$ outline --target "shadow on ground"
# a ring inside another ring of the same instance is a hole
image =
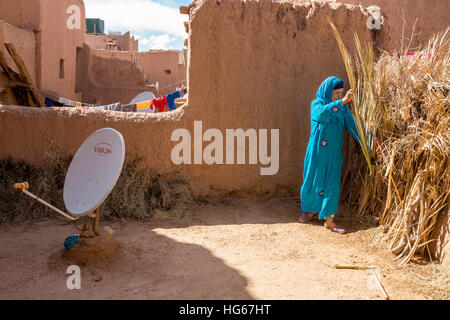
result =
[[[81,266],[81,290],[68,290],[66,285],[68,264],[63,260],[63,244],[65,237],[73,232],[73,225],[65,225],[55,224],[52,220],[28,226],[14,226],[0,232],[1,253],[0,264],[0,299],[195,299],[254,299],[247,291],[247,280],[235,269],[227,265],[219,258],[215,256],[206,248],[195,244],[182,243],[148,230],[145,225],[139,225],[131,230],[124,229],[116,233],[119,249],[116,255],[108,261]]]

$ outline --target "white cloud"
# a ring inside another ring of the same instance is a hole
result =
[[[99,18],[105,21],[105,32],[110,31],[118,31],[122,32],[130,31],[131,33],[140,34],[151,32],[162,32],[166,34],[186,37],[183,21],[187,21],[187,16],[180,14],[178,8],[171,8],[149,0],[85,0],[86,14],[86,18]],[[153,41],[162,41],[165,39],[161,38]]]
[[[178,39],[176,37],[172,37],[168,34],[164,34],[158,36],[152,35],[148,38],[143,38],[142,36],[138,36],[140,49],[144,51],[151,49],[159,49],[166,50],[173,49],[173,47],[169,45]]]

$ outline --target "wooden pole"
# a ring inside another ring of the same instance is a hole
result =
[[[30,90],[38,107],[44,108],[46,106],[45,105],[36,87],[33,85],[31,77],[22,59],[18,53],[17,52],[13,43],[5,43],[5,46],[16,65],[19,71],[20,75],[23,79],[25,83],[25,84],[30,85]]]
[[[11,81],[18,81],[22,80],[18,74],[8,66],[6,59],[1,50],[0,51],[0,65],[4,71],[5,73]]]
[[[390,300],[390,298],[385,289],[382,283],[381,282],[381,281],[375,271],[372,270],[372,272],[376,279],[384,294],[386,300]]]
[[[95,217],[93,221],[93,231],[97,236],[100,235],[99,228],[99,219],[100,211],[100,207],[95,210]]]

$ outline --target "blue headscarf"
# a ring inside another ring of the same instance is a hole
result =
[[[332,102],[332,98],[333,90],[336,89],[342,85],[342,89],[344,86],[344,81],[334,76],[330,76],[322,82],[317,92],[317,98],[322,99],[327,104]]]

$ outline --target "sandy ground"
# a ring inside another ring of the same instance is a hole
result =
[[[114,229],[120,250],[113,258],[100,264],[81,266],[81,290],[67,290],[66,283],[68,276],[66,272],[67,265],[63,259],[63,242],[70,234],[79,232],[82,222],[70,223],[60,220],[49,220],[27,225],[0,226],[0,299],[366,299],[383,299],[382,289],[376,284],[371,270],[335,270],[334,264],[351,264],[374,265],[379,267],[379,276],[391,299],[424,299],[436,297],[433,285],[440,286],[441,297],[448,299],[449,281],[439,282],[443,270],[437,265],[398,267],[392,256],[372,245],[367,239],[372,229],[365,229],[343,209],[338,215],[337,222],[350,229],[350,234],[340,235],[327,231],[319,221],[306,224],[297,223],[298,203],[293,199],[254,200],[250,199],[226,199],[187,210],[183,213],[165,212],[160,211],[147,222],[102,222],[102,226],[109,225]]]

